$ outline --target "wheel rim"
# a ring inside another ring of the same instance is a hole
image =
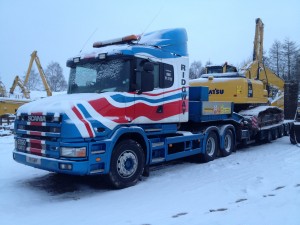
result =
[[[209,156],[213,156],[215,151],[216,144],[214,139],[213,137],[209,137],[207,141],[206,148],[207,153]]]
[[[232,139],[231,135],[227,134],[225,137],[224,141],[225,143],[224,142],[225,147],[225,151],[228,152],[230,152],[232,145]]]
[[[117,170],[119,175],[124,178],[128,178],[132,176],[136,171],[138,166],[138,160],[137,156],[134,152],[130,150],[125,150],[119,157],[117,163]]]

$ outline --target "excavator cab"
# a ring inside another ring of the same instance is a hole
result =
[[[226,62],[222,65],[207,65],[206,68],[206,74],[220,73],[237,72],[237,68],[232,65],[231,65]]]

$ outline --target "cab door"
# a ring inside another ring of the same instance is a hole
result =
[[[161,66],[161,62],[149,62],[149,60],[145,59],[138,58],[136,61],[135,78],[135,88],[136,90],[134,96],[134,114],[135,122],[144,124],[147,123],[155,123],[164,119],[165,118],[164,113],[165,115],[164,102],[165,104],[164,93],[164,89],[160,87],[161,79],[160,80]],[[142,85],[145,85],[146,80],[148,80],[148,76],[153,76],[153,90],[149,91],[142,91]],[[153,66],[153,71],[146,72],[144,67],[145,63],[151,63]]]

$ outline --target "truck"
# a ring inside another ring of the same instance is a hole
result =
[[[141,35],[131,35],[111,40],[93,43],[94,51],[76,56],[67,61],[70,72],[67,94],[49,97],[25,104],[18,109],[15,124],[15,146],[12,159],[20,163],[41,169],[58,173],[77,175],[104,175],[114,189],[125,188],[136,184],[142,175],[149,176],[149,167],[155,165],[186,157],[192,157],[197,161],[208,162],[231,154],[239,143],[247,143],[257,139],[270,138],[275,131],[280,135],[288,132],[289,124],[284,121],[282,111],[274,109],[277,120],[275,124],[263,124],[261,128],[246,116],[233,112],[234,102],[209,102],[208,87],[201,86],[189,87],[189,64],[187,44],[188,38],[184,28],[162,30]]]

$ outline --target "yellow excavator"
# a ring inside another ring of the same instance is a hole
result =
[[[209,86],[209,101],[230,101],[235,103],[235,110],[236,112],[256,106],[261,105],[269,105],[276,106],[283,109],[284,105],[284,81],[263,64],[263,37],[264,25],[259,17],[256,21],[253,56],[253,61],[244,67],[239,71],[233,66],[226,63],[220,66],[216,66],[210,65],[206,67],[206,74],[203,74],[200,78],[190,81],[190,86]]]
[[[0,91],[4,93],[1,98],[0,96],[0,116],[7,114],[14,114],[19,107],[24,104],[30,101],[30,91],[25,87],[28,81],[33,64],[34,60],[36,64],[41,78],[44,86],[47,93],[47,96],[51,96],[52,92],[48,84],[42,67],[38,56],[37,55],[37,51],[33,51],[31,55],[31,57],[28,69],[25,78],[24,82],[21,80],[19,76],[16,76],[11,87],[9,92],[10,96],[8,98],[6,95],[6,91]],[[14,91],[17,86],[19,86],[24,96],[24,98],[17,97],[13,97]],[[4,84],[3,86],[0,90],[5,90]]]
[[[27,72],[25,78],[24,82],[18,77],[20,76],[16,76],[13,82],[13,84],[11,88],[10,89],[10,94],[13,94],[16,87],[18,86],[20,87],[25,98],[29,99],[30,98],[30,94],[29,90],[27,90],[26,86],[29,80],[30,73],[33,65],[34,60],[35,62],[37,67],[44,86],[47,94],[47,96],[52,96],[52,92],[47,82],[45,74],[42,67],[38,56],[37,55],[37,51],[33,51],[32,55],[31,53],[31,58]]]

